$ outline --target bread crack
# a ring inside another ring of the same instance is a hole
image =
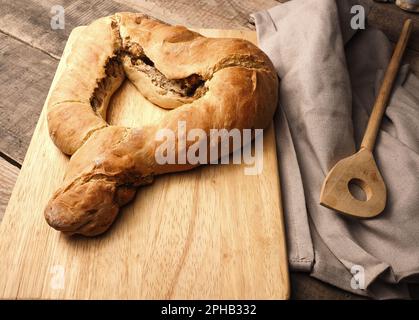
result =
[[[119,87],[125,75],[119,56],[119,54],[115,54],[113,57],[109,58],[104,67],[105,71],[105,76],[101,79],[97,81],[97,85],[90,99],[90,103],[93,109],[97,113],[102,113],[101,110],[107,107],[104,103],[108,104],[107,103],[110,97],[116,89],[115,87]]]
[[[185,78],[179,79],[169,79],[159,70],[155,66],[153,61],[144,54],[136,57],[130,56],[130,54],[126,53],[130,60],[131,67],[134,67],[137,72],[141,72],[148,76],[153,84],[154,85],[169,93],[177,95],[181,97],[187,97],[197,99],[201,97],[207,90],[205,87],[205,81],[201,75],[195,73]]]
[[[205,95],[208,90],[207,81],[212,79],[217,72],[223,69],[234,67],[240,67],[248,69],[263,70],[269,71],[265,61],[254,55],[248,54],[232,54],[222,59],[213,66],[205,75],[194,73],[185,78],[177,79],[169,79],[156,67],[154,62],[146,55],[142,46],[138,43],[133,41],[129,38],[122,39],[119,22],[117,18],[113,18],[111,26],[117,40],[116,49],[114,56],[110,57],[104,66],[105,72],[105,76],[97,81],[97,85],[90,99],[90,104],[95,112],[105,118],[106,116],[106,105],[116,86],[120,85],[125,75],[124,67],[127,67],[147,77],[153,86],[155,86],[161,96],[173,96],[178,97],[182,103],[187,103],[200,98]]]
[[[231,67],[242,67],[248,69],[268,70],[264,61],[260,60],[255,56],[252,55],[234,54],[221,59],[217,64],[213,66],[212,71],[211,77],[217,72],[223,69]]]

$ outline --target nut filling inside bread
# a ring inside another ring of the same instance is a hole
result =
[[[200,75],[194,74],[182,79],[174,79],[170,80],[154,66],[154,64],[147,56],[143,55],[139,57],[128,57],[122,61],[135,69],[136,71],[141,72],[148,76],[153,84],[161,88],[167,93],[169,91],[182,97],[189,97],[198,98],[204,94],[207,89],[204,86],[205,82]]]
[[[243,39],[208,38],[181,26],[172,26],[139,13],[117,13],[111,16],[98,19],[87,26],[73,44],[64,62],[64,70],[52,89],[47,105],[48,126],[51,139],[62,152],[71,156],[63,184],[52,196],[44,212],[47,223],[54,228],[68,234],[78,234],[93,236],[103,233],[111,226],[121,207],[133,199],[138,186],[151,183],[155,175],[192,169],[199,163],[160,164],[155,160],[156,150],[162,142],[156,139],[156,134],[164,128],[176,132],[180,121],[186,123],[187,130],[200,128],[208,135],[211,129],[264,129],[270,124],[277,105],[278,95],[278,79],[271,61],[261,50],[251,43]],[[161,108],[170,109],[158,123],[136,128],[109,125],[106,121],[107,107],[113,94],[125,80],[130,81],[145,98]],[[181,149],[186,152],[195,141],[188,141]],[[178,158],[179,141],[173,147]]]

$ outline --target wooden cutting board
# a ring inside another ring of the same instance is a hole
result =
[[[119,217],[109,231],[97,238],[68,237],[50,228],[44,220],[43,211],[49,198],[62,181],[69,160],[53,144],[48,135],[45,105],[40,117],[0,228],[0,298],[129,299],[287,299],[289,295],[289,281],[274,132],[272,125],[264,134],[264,165],[262,174],[257,176],[244,175],[244,165],[208,165],[186,172],[157,177],[152,185],[140,188],[134,201],[123,209]],[[128,126],[139,126],[160,119],[166,111],[150,104],[127,80],[111,101],[110,122]],[[256,43],[256,35],[253,31],[210,30],[197,30],[211,37],[241,37]],[[63,61],[71,44],[83,31],[83,26],[72,31],[63,55]],[[52,87],[63,69],[60,62],[53,82]]]

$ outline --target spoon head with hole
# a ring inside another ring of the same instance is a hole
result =
[[[383,211],[386,203],[386,187],[370,150],[362,148],[356,154],[341,160],[334,166],[326,177],[323,184],[320,197],[320,204],[324,206],[354,217],[365,218],[375,217]],[[357,196],[352,194],[350,188],[351,183],[357,185],[365,194],[365,199],[357,199]]]

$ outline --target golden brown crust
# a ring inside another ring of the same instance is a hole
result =
[[[89,137],[94,131],[101,129],[107,126],[107,124],[103,119],[98,117],[93,110],[89,103],[69,102],[63,102],[50,108],[47,115],[48,120],[50,137],[61,151],[67,154],[73,154]]]
[[[209,135],[210,129],[228,129],[265,128],[270,123],[277,104],[278,80],[271,62],[264,53],[248,41],[237,39],[214,39],[204,37],[183,27],[168,25],[141,14],[127,13],[119,13],[97,20],[87,27],[82,37],[75,42],[66,62],[65,70],[52,93],[48,106],[48,119],[50,134],[59,149],[72,156],[63,186],[54,194],[45,211],[46,220],[52,227],[67,233],[78,233],[89,236],[100,234],[112,224],[120,207],[132,199],[138,186],[152,182],[153,177],[158,174],[191,169],[197,165],[187,164],[158,165],[155,159],[156,144],[155,135],[159,129],[165,128],[177,131],[179,121],[186,121],[188,128],[201,128]],[[129,128],[106,125],[106,108],[110,97],[126,76],[146,98],[163,108],[175,109],[170,112],[157,124],[139,128]],[[193,143],[188,141],[186,149]]]

